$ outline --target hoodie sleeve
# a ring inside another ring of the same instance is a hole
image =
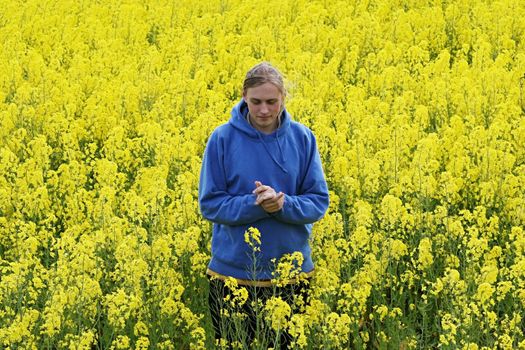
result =
[[[311,142],[307,159],[307,164],[304,177],[297,195],[291,195],[285,194],[285,198],[283,208],[278,212],[271,215],[282,222],[292,224],[311,224],[321,219],[325,214],[329,204],[329,194],[315,138],[311,133]]]
[[[217,224],[234,225],[242,225],[251,223],[270,216],[261,207],[255,204],[255,197],[252,193],[242,194],[230,194],[227,190],[226,179],[224,165],[224,153],[217,132],[213,132],[206,147],[203,159],[200,177],[199,188],[199,204],[201,212],[205,218]]]

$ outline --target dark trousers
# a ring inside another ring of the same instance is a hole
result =
[[[292,340],[290,334],[284,329],[277,334],[265,320],[263,308],[267,300],[274,296],[278,296],[289,304],[293,313],[299,312],[299,306],[296,300],[301,298],[306,306],[309,287],[308,283],[300,282],[279,287],[275,286],[268,287],[252,286],[244,286],[248,292],[248,300],[242,305],[231,305],[230,300],[234,297],[233,292],[222,280],[208,277],[210,282],[209,295],[209,305],[216,341],[227,340],[226,348],[231,349],[236,342],[241,348],[250,349],[255,341],[258,347],[272,347],[276,349],[287,349]]]

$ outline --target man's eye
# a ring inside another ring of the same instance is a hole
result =
[[[260,104],[260,101],[252,101],[253,104],[256,105]]]

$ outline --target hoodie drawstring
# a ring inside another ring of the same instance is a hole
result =
[[[281,147],[279,136],[279,133],[276,133],[276,135],[278,146],[281,156],[281,158],[284,163],[286,162],[286,158],[284,153]]]
[[[270,151],[266,143],[263,139],[261,135],[260,131],[257,131],[257,134],[265,149],[275,164],[277,164],[282,171],[287,174],[288,172],[284,166],[280,163],[279,162]],[[278,136],[276,136],[279,150],[281,154],[281,157],[285,163],[286,159],[284,158],[284,154],[281,147]]]

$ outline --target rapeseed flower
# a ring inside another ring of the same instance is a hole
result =
[[[21,3],[8,1],[3,4],[0,51],[0,283],[0,343],[7,348],[53,348],[101,346],[107,348],[204,348],[213,346],[206,314],[205,273],[210,254],[210,225],[201,217],[197,202],[200,161],[209,133],[227,120],[232,103],[241,99],[239,82],[247,69],[262,60],[272,61],[287,73],[287,110],[314,131],[330,190],[331,203],[327,215],[314,225],[310,240],[316,272],[310,282],[310,298],[284,324],[297,348],[432,347],[438,346],[464,349],[525,348],[521,316],[525,307],[525,209],[523,161],[525,157],[525,104],[524,3],[516,0],[431,2],[422,0],[361,2],[349,5],[339,1],[272,1],[264,8],[245,1],[188,1],[174,6],[169,1],[112,3],[63,1],[46,4],[31,0]],[[291,255],[276,264],[275,280],[282,285],[303,278],[298,268],[302,257]],[[246,242],[255,254],[261,248],[262,234],[249,229]],[[233,304],[242,305],[246,290],[234,286]],[[330,322],[342,330],[329,329]]]

